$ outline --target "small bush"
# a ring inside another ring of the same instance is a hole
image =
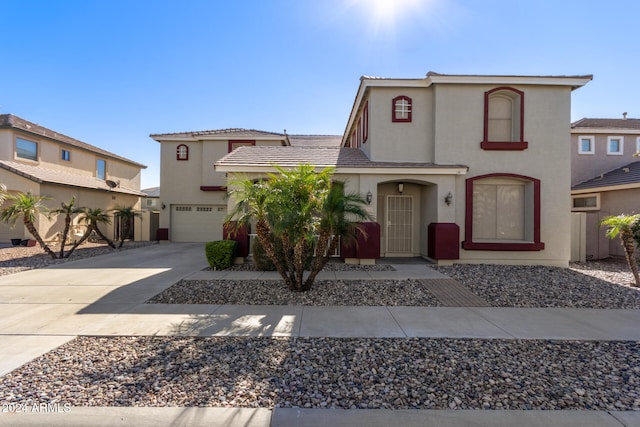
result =
[[[233,264],[237,246],[237,242],[233,240],[222,240],[216,241],[208,242],[205,247],[206,258],[210,266],[213,270],[222,270],[230,268]]]

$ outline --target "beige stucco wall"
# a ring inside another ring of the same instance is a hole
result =
[[[587,180],[594,178],[599,175],[624,166],[633,162],[640,161],[640,158],[634,157],[637,141],[640,133],[621,135],[612,130],[611,133],[606,134],[582,133],[571,133],[572,178],[572,185],[578,184]],[[607,154],[607,141],[609,136],[616,136],[623,137],[623,155],[613,155]],[[579,154],[579,138],[582,136],[590,136],[594,137],[594,154]]]
[[[141,167],[113,158],[99,155],[90,151],[51,140],[43,137],[9,129],[2,129],[0,133],[0,158],[3,159],[54,170],[57,170],[84,176],[95,176],[97,159],[104,159],[106,163],[106,172],[107,178],[116,181],[120,181],[120,186],[136,190],[140,189]],[[17,137],[38,143],[38,162],[15,157],[15,137]],[[61,149],[70,150],[70,161],[61,161]]]
[[[433,93],[431,88],[377,88],[371,90],[369,98],[369,140],[365,146],[366,152],[371,160],[377,161],[428,162],[433,162],[433,122],[434,118],[432,97]],[[404,95],[412,98],[412,122],[392,122],[392,99],[400,95]]]
[[[457,163],[470,166],[468,174],[457,179],[454,195],[456,210],[455,222],[461,226],[461,236],[464,236],[465,213],[465,180],[471,177],[491,173],[512,173],[541,179],[541,241],[545,243],[545,249],[541,251],[514,252],[461,250],[461,262],[535,263],[554,265],[567,265],[570,257],[570,208],[569,204],[570,178],[570,89],[566,87],[538,86],[515,86],[525,94],[524,140],[529,142],[527,151],[489,151],[480,149],[484,127],[484,92],[495,87],[479,85],[440,85],[435,90],[435,99],[437,114],[435,124],[436,146],[435,161],[440,164]]]

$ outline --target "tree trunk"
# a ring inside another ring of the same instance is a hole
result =
[[[285,269],[276,253],[273,243],[269,238],[270,234],[270,228],[264,219],[258,219],[256,222],[256,231],[259,241],[268,257],[272,260],[276,269],[283,279],[288,287],[290,287],[288,276]]]
[[[635,242],[631,233],[621,232],[620,236],[625,253],[626,259],[629,266],[633,274],[635,281],[635,286],[640,288],[640,274],[638,270],[638,266],[635,259]]]
[[[106,241],[108,245],[114,249],[116,249],[116,245],[101,232],[97,226],[98,225],[94,225],[93,228],[96,232],[100,238]]]
[[[328,261],[331,254],[334,252],[336,243],[339,240],[336,238],[331,241],[331,233],[327,231],[321,231],[316,246],[316,255],[309,275],[304,286],[307,290],[311,289],[317,275],[324,267]]]
[[[36,229],[34,225],[31,221],[27,220],[26,217],[23,221],[25,226],[30,233],[36,240],[47,254],[48,254],[54,259],[58,258],[56,254],[49,247],[43,240]]]
[[[71,218],[68,214],[65,218],[65,227],[61,238],[59,258],[63,258],[64,256],[64,249],[66,242],[66,241],[70,226]]]
[[[76,248],[80,245],[86,240],[87,240],[90,235],[92,228],[88,226],[83,235],[79,240],[75,242],[70,250],[65,254],[65,258],[69,258],[71,254],[75,251]]]

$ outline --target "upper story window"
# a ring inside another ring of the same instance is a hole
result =
[[[524,139],[524,92],[508,87],[499,87],[485,92],[484,107],[484,134],[481,147],[486,150],[523,150],[527,148],[528,144]]]
[[[20,158],[25,159],[36,161],[38,160],[38,145],[36,142],[25,140],[20,138],[16,138],[16,157]]]
[[[63,149],[61,149],[61,160],[64,161],[70,161],[70,151]]]
[[[623,140],[624,140],[622,136],[609,136],[607,139],[607,155],[623,155]]]
[[[106,180],[106,160],[102,159],[97,159],[96,162],[96,178],[103,180]]]
[[[255,146],[257,141],[253,140],[229,140],[228,145],[228,151],[229,153],[236,149],[237,148],[243,146]]]
[[[594,154],[595,150],[594,146],[595,144],[595,140],[594,136],[579,136],[578,141],[579,147],[578,145],[578,150],[579,154]]]
[[[637,137],[636,142],[636,154],[639,154],[640,156],[640,137]]]
[[[467,250],[523,250],[536,251],[544,249],[544,244],[540,239],[540,181],[534,178],[512,174],[490,174],[466,179],[465,240],[462,247]]]
[[[176,153],[176,160],[188,160],[189,158],[189,148],[186,144],[181,144],[177,146]]]
[[[412,99],[406,96],[398,96],[392,100],[392,122],[412,122]]]

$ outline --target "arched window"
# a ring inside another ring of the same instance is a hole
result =
[[[189,158],[189,148],[186,144],[181,144],[177,146],[176,155],[176,160],[188,160]]]
[[[520,175],[495,173],[474,177],[466,180],[466,197],[465,240],[462,247],[467,250],[509,250],[536,251],[544,249],[544,244],[540,240],[540,183],[538,179]]]
[[[508,87],[499,87],[485,92],[484,125],[484,134],[481,147],[486,150],[523,150],[527,148],[528,144],[524,140],[524,92]]]
[[[406,96],[399,96],[392,99],[392,122],[412,122],[412,99]]]

